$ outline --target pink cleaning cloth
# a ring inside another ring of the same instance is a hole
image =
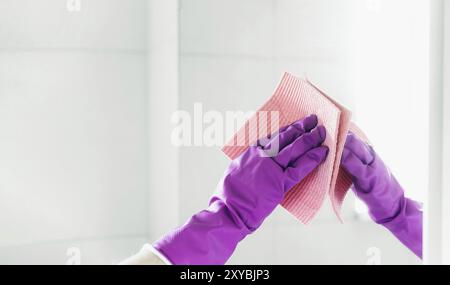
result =
[[[340,213],[342,204],[346,194],[352,183],[347,173],[340,168],[340,161],[347,134],[349,130],[367,142],[365,135],[351,121],[351,112],[341,105],[330,98],[308,81],[297,78],[286,72],[274,93],[264,105],[248,120],[221,150],[231,159],[235,159],[251,145],[255,143],[251,138],[267,136],[267,126],[253,123],[263,114],[269,114],[274,111],[278,113],[279,127],[288,125],[311,114],[317,114],[320,123],[327,129],[327,135],[324,145],[328,146],[329,152],[326,160],[316,169],[298,184],[288,191],[281,205],[304,224],[308,224],[322,207],[327,194],[329,195],[334,211],[338,218],[342,222]],[[270,126],[270,116],[268,122]]]

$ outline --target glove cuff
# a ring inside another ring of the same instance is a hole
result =
[[[421,204],[408,198],[404,198],[401,203],[400,209],[397,215],[388,221],[385,221],[381,224],[396,236],[399,241],[400,241],[407,247],[412,251],[419,257],[422,258],[422,237],[423,239],[422,227],[423,223],[422,206]]]
[[[236,214],[232,211],[220,200],[215,200],[207,209],[200,212],[193,216],[182,226],[176,229],[155,242],[152,246],[160,252],[173,264],[197,265],[220,264],[224,264],[229,258],[235,249],[238,243],[247,235],[251,233],[251,231]]]

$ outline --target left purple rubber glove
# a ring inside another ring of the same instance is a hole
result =
[[[353,133],[348,133],[341,161],[343,168],[351,175],[353,183],[353,189],[356,194],[368,207],[371,218],[377,223],[382,225],[389,230],[405,245],[419,257],[422,257],[422,210],[420,204],[410,199],[405,197],[404,190],[374,150],[356,137]]]
[[[314,114],[282,129],[265,144],[260,143],[256,146],[252,146],[232,162],[219,183],[215,193],[210,200],[208,208],[192,216],[184,225],[159,239],[152,245],[173,264],[224,264],[229,258],[235,249],[239,241],[249,234],[255,231],[283,199],[285,193],[304,178],[322,162],[324,161],[328,153],[328,148],[322,145],[326,135],[325,127],[317,125],[317,118]],[[278,141],[279,151],[274,157],[268,157],[266,150],[276,144]]]

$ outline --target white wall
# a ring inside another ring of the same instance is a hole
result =
[[[378,152],[407,191],[407,195],[417,200],[424,201],[426,190],[428,186],[429,152],[429,102],[430,84],[429,80],[430,72],[430,1],[417,0],[409,1],[404,0],[380,1],[360,1],[356,23],[357,28],[354,43],[357,49],[354,56],[355,68],[354,72],[355,120],[365,131]],[[364,3],[379,2],[378,8],[368,8]],[[411,154],[413,154],[415,167],[411,166]],[[418,130],[425,131],[424,135],[417,136]]]
[[[444,264],[450,265],[450,208],[447,206],[450,205],[450,176],[447,174],[450,173],[450,94],[450,38],[449,34],[450,30],[450,4],[448,1],[444,1],[444,5],[445,9],[444,16],[445,21],[444,26],[445,43],[444,44],[444,73],[443,77],[444,81],[444,103],[443,107],[444,123],[444,138],[443,142],[444,148],[443,161],[444,161],[442,174],[443,178],[443,184],[442,191],[443,189],[442,212],[442,220],[443,234],[442,238],[443,244],[442,252]]]
[[[429,161],[429,189],[425,205],[424,226],[424,264],[441,264],[443,255],[443,232],[442,228],[445,217],[445,194],[443,182],[445,175],[443,170],[445,153],[443,132],[444,104],[443,96],[444,78],[444,11],[444,1],[438,0],[431,1],[430,10],[430,72],[429,76],[430,86],[430,100],[429,129],[430,139],[429,150],[430,154]]]
[[[71,246],[80,247],[83,263],[111,263],[125,257],[141,246],[147,233],[147,101],[145,90],[146,49],[146,4],[144,0],[97,0],[81,1],[81,11],[67,11],[66,1],[54,0],[1,0],[0,5],[0,157],[0,263],[53,263],[62,264],[67,260],[66,249]]]
[[[399,0],[392,1],[262,0],[213,0],[180,0],[180,109],[192,111],[194,102],[203,102],[205,110],[254,110],[269,96],[284,71],[288,71],[301,76],[305,75],[355,112],[355,117],[363,126],[395,173],[415,197],[421,197],[427,186],[427,176],[421,171],[422,163],[412,169],[409,158],[411,153],[419,154],[418,161],[427,161],[427,136],[416,138],[406,146],[401,140],[415,132],[415,126],[427,130],[428,101],[427,84],[420,80],[428,71],[424,66],[428,57],[427,43],[427,2]],[[255,234],[243,241],[232,258],[231,263],[277,263],[310,264],[349,263],[366,264],[368,251],[372,246],[380,249],[382,263],[419,263],[418,259],[379,226],[355,218],[352,194],[345,204],[346,225],[339,225],[328,205],[309,227],[300,226],[284,209],[278,209]],[[228,162],[217,148],[196,147],[180,149],[180,181],[181,219],[185,219],[205,205]],[[384,116],[371,110],[369,105],[374,103]],[[398,20],[399,11],[404,18]]]
[[[172,123],[171,116],[178,109],[179,95],[178,36],[178,0],[149,0],[147,10],[147,38],[148,56],[147,60],[148,126],[149,131],[148,158],[149,163],[148,176],[149,186],[148,209],[148,218],[149,240],[154,240],[180,224],[179,211],[180,200],[179,193],[179,155],[178,150],[171,142]]]

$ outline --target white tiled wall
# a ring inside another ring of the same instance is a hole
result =
[[[81,0],[81,10],[76,12],[66,10],[66,1],[56,0],[0,0],[0,157],[0,263],[65,263],[67,246],[79,246],[84,256],[83,263],[110,263],[126,256],[140,247],[147,232],[147,121],[145,75],[146,1],[142,0]]]
[[[126,50],[132,52],[145,50],[145,33],[146,17],[145,0],[132,0],[125,3],[121,0],[44,0],[37,1],[29,0],[1,0],[0,7],[2,14],[0,21],[0,41],[3,49],[58,48],[77,49],[111,49]],[[69,4],[78,2],[81,4],[78,12],[70,8],[78,6]]]
[[[357,26],[362,20],[357,16],[368,11],[376,13],[380,6],[383,10],[378,17],[388,17],[397,10],[397,5],[405,4],[403,0],[389,1],[376,0],[366,1],[347,0],[341,1],[319,0],[248,0],[244,1],[198,0],[180,0],[180,109],[191,111],[195,102],[203,102],[205,110],[253,110],[268,98],[283,72],[288,71],[299,76],[306,76],[352,110],[358,109],[356,97],[365,95],[355,93],[355,81],[358,65],[355,56],[360,48],[357,39],[363,31]],[[353,209],[354,197],[350,194],[345,203],[344,215],[347,221],[346,225],[339,225],[328,204],[309,227],[300,226],[285,210],[280,208],[266,221],[261,229],[241,243],[232,258],[231,263],[269,263],[309,264],[350,263],[365,264],[370,257],[367,249],[378,247],[382,252],[381,262],[386,264],[420,262],[391,235],[379,226],[357,218]],[[203,208],[228,163],[218,148],[196,147],[180,149],[180,182],[181,220],[186,219],[195,211]],[[409,17],[406,24],[390,23],[398,32],[418,35],[407,29],[415,17]],[[419,33],[418,42],[425,41],[424,35]],[[403,100],[411,94],[404,93],[398,99]],[[417,0],[414,5],[412,11],[417,11]],[[410,117],[414,108],[405,113]],[[396,50],[388,56],[395,57]],[[421,60],[427,55],[419,54]],[[408,38],[406,43],[415,42]],[[420,77],[420,72],[413,75]]]
[[[181,15],[180,22],[181,31],[180,36],[181,52],[186,53],[215,54],[219,53],[224,55],[229,54],[237,54],[252,56],[271,56],[273,49],[273,44],[272,39],[269,35],[272,31],[274,22],[272,4],[272,0],[249,0],[243,1],[237,0],[225,1],[215,0],[211,1],[197,0],[190,1],[182,0],[180,2]],[[197,19],[195,22],[190,19]],[[244,19],[245,25],[242,24]]]

